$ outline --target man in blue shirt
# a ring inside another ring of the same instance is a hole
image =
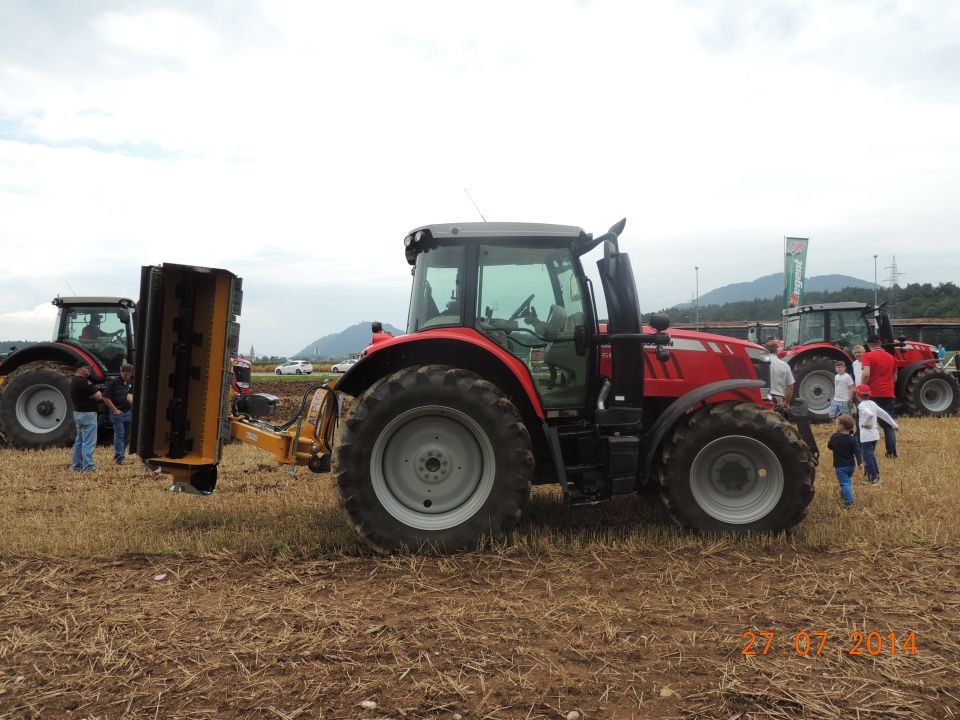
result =
[[[133,395],[133,379],[134,369],[131,364],[122,364],[120,372],[120,376],[112,379],[103,389],[103,401],[110,412],[114,431],[114,462],[121,465],[125,463],[126,449],[130,439],[131,415]]]

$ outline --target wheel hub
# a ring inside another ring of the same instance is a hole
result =
[[[726,454],[718,458],[716,465],[716,480],[730,491],[741,491],[752,479],[751,474],[752,467],[739,455]]]
[[[53,413],[55,409],[55,404],[48,400],[44,400],[39,402],[36,409],[38,414],[43,417],[49,417]]]
[[[436,483],[443,482],[449,475],[450,463],[445,459],[443,450],[435,448],[431,448],[421,455],[417,462],[417,472],[418,476],[423,482],[430,483]]]

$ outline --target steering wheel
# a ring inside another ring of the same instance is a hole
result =
[[[524,315],[529,311],[531,302],[534,298],[536,294],[531,294],[526,298],[514,312],[510,315],[509,320],[515,320]]]
[[[109,342],[119,342],[124,333],[124,329],[120,329],[115,331],[109,335]]]

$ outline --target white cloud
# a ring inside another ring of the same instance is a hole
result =
[[[957,280],[958,262],[949,252],[959,218],[960,96],[955,73],[960,18],[955,4],[678,2],[660,4],[543,2],[330,4],[291,2],[246,3],[231,11],[173,1],[147,10],[120,1],[81,6],[10,3],[0,13],[0,223],[1,283],[16,288],[21,308],[44,302],[67,281],[89,293],[135,295],[139,265],[167,261],[227,267],[244,276],[247,295],[242,342],[270,352],[289,352],[315,337],[369,316],[402,323],[410,279],[399,242],[408,229],[423,223],[478,219],[462,188],[467,186],[488,219],[563,222],[600,232],[624,214],[629,219],[623,243],[634,259],[643,308],[651,309],[686,299],[693,290],[693,264],[701,265],[701,291],[777,271],[783,234],[811,235],[810,272],[842,272],[871,278],[873,253],[897,257],[909,280]],[[316,309],[315,329],[307,333],[290,296]]]

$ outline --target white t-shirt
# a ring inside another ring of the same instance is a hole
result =
[[[862,363],[859,359],[855,359],[852,364],[852,368],[854,373],[854,382],[856,386],[862,384]]]
[[[884,410],[877,405],[874,401],[868,399],[864,399],[859,402],[858,412],[860,427],[860,439],[861,443],[875,441],[879,441],[880,437],[878,422],[878,418],[883,420],[894,428],[899,427],[895,420]]]
[[[795,383],[794,378],[789,364],[777,357],[771,354],[770,361],[770,370],[771,394],[776,396],[785,397],[786,387]]]
[[[854,384],[848,373],[844,372],[835,376],[835,387],[833,400],[841,402],[850,402]]]

